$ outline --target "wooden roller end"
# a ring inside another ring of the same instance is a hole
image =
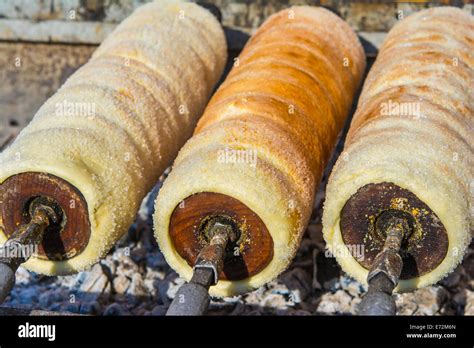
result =
[[[403,262],[403,266],[400,279],[408,279],[421,276],[432,271],[443,261],[447,254],[449,244],[447,231],[441,221],[433,211],[413,193],[392,183],[383,182],[375,184],[369,184],[359,189],[346,203],[341,212],[340,227],[343,240],[354,257],[364,268],[370,269],[376,255],[382,250],[386,237],[380,234],[376,226],[378,220],[384,212],[401,213],[406,217],[410,226],[411,233],[405,237],[400,250]]]
[[[238,231],[239,237],[236,242],[229,243],[226,249],[226,254],[224,262],[224,266],[219,278],[223,280],[241,280],[257,274],[265,268],[273,258],[273,240],[267,228],[258,215],[240,201],[224,194],[207,192],[203,192],[190,196],[181,202],[174,210],[170,220],[169,232],[175,248],[178,253],[192,267],[195,263],[198,255],[202,248],[209,242],[207,231],[210,222],[218,218],[230,224]]]
[[[29,209],[30,204],[35,198],[42,197],[54,203],[54,206],[61,210],[61,221],[46,228],[42,242],[39,246],[38,254],[34,257],[46,260],[59,261],[69,259],[81,253],[88,244],[91,229],[86,201],[78,189],[66,181],[53,175],[35,172],[26,172],[9,177],[0,186],[0,227],[8,238],[18,226],[29,222],[30,218]]]

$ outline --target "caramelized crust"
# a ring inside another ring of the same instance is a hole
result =
[[[334,147],[365,69],[365,56],[357,37],[348,25],[335,15],[325,9],[313,7],[293,7],[271,16],[251,38],[226,79],[214,95],[200,120],[193,136],[180,152],[156,202],[155,229],[157,238],[169,264],[188,280],[191,275],[191,267],[181,257],[169,237],[170,216],[180,203],[192,195],[207,192],[223,194],[238,200],[258,215],[267,228],[273,240],[273,259],[259,273],[238,281],[221,280],[210,292],[217,296],[229,296],[255,288],[273,279],[286,268],[294,256],[311,213],[315,189]],[[226,153],[238,153],[256,153],[256,163],[238,162],[221,157]]]

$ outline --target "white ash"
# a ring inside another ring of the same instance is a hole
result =
[[[64,277],[47,277],[31,273],[21,268],[17,271],[17,285],[3,306],[70,312],[97,315],[164,315],[178,289],[185,282],[167,264],[154,239],[151,219],[153,203],[157,192],[156,187],[142,205],[136,221],[126,237],[122,239],[106,258],[86,272]],[[354,315],[366,287],[343,274],[334,259],[326,257],[321,230],[321,203],[312,214],[314,218],[308,228],[296,257],[288,269],[277,279],[250,293],[230,298],[212,300],[208,315]],[[395,295],[399,315],[474,315],[474,254],[472,246],[463,263],[453,273],[438,284],[411,293]]]

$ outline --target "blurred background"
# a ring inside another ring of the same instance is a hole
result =
[[[86,62],[97,45],[113,30],[116,25],[147,0],[1,0],[0,5],[0,130],[3,138],[25,125],[44,101],[53,94],[69,75]],[[449,5],[459,7],[468,12],[473,13],[473,1],[373,1],[301,0],[206,0],[221,10],[223,24],[226,28],[231,56],[235,56],[245,43],[246,35],[251,33],[270,15],[286,7],[303,4],[325,6],[340,15],[366,40],[364,44],[369,54],[373,56],[385,33],[396,23],[398,19],[427,7]]]

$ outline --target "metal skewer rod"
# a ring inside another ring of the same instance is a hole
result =
[[[43,239],[45,229],[52,223],[57,223],[59,219],[54,209],[48,205],[44,203],[44,199],[36,198],[30,205],[29,213],[31,217],[30,222],[22,225],[17,228],[0,249],[0,303],[3,303],[15,284],[15,274],[19,266],[28,260],[34,252],[35,248],[40,244]]]
[[[206,314],[210,301],[210,297],[208,291],[211,285],[216,285],[219,279],[219,275],[223,268],[225,256],[225,250],[229,242],[234,242],[238,237],[232,226],[223,222],[217,220],[213,222],[209,230],[210,243],[203,248],[199,254],[193,269],[193,275],[189,283],[183,285],[178,291],[166,314],[169,316],[197,316]]]
[[[400,253],[400,248],[405,237],[409,234],[410,230],[407,220],[402,217],[396,216],[392,216],[387,211],[383,224],[377,224],[376,228],[385,233],[386,239],[382,250],[375,258],[367,278],[369,288],[358,307],[358,314],[372,316],[387,316],[396,315],[396,305],[395,300],[392,295],[393,290],[397,286],[402,269],[403,263]]]

